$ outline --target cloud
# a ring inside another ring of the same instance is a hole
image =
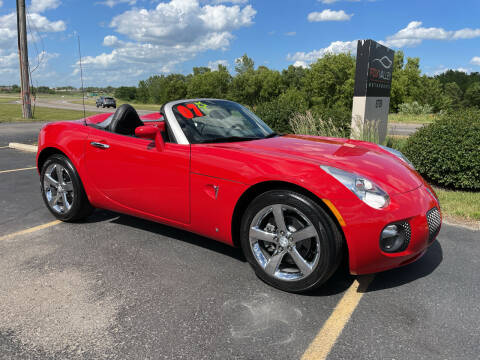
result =
[[[0,16],[0,49],[7,50],[11,50],[17,48],[17,18],[16,13],[12,13]],[[45,16],[34,13],[28,15],[29,21],[38,32],[58,32],[63,31],[67,28],[65,24],[62,20],[56,21],[50,21]]]
[[[442,28],[431,27],[427,28],[422,26],[422,22],[418,21],[413,21],[393,35],[388,36],[386,40],[379,40],[378,42],[388,47],[400,48],[419,45],[425,40],[452,41],[462,39],[468,39],[480,37],[480,29],[475,29],[467,28],[456,30],[446,30]],[[339,53],[356,53],[357,40],[352,41],[336,41],[331,43],[328,47],[308,52],[299,52],[287,55],[287,60],[300,64],[307,63],[311,63],[324,56],[328,53],[338,54]],[[475,57],[471,60],[471,64],[480,65],[480,57]],[[446,69],[441,68],[434,72],[434,74],[444,72]],[[470,71],[467,69],[459,69],[459,71]]]
[[[61,4],[60,0],[32,0],[31,3],[30,7],[28,9],[30,13],[41,13],[49,9],[55,9]]]
[[[471,64],[480,66],[480,56],[476,56],[472,58],[470,62]]]
[[[298,67],[307,68],[308,66],[307,62],[299,60],[297,60],[293,65],[294,67]]]
[[[18,53],[13,52],[2,56],[1,55],[0,53],[0,74],[3,74],[10,73],[14,70],[17,70],[18,66]]]
[[[335,11],[335,10],[326,9],[321,12],[315,12],[309,13],[307,18],[309,22],[313,22],[336,21],[346,21],[350,20],[353,15],[354,14],[346,14],[344,10]]]
[[[19,70],[18,62],[17,37],[17,19],[16,12],[12,12],[4,15],[0,15],[0,74],[2,75],[0,78],[3,83],[17,83],[19,78],[18,72]],[[55,8],[60,5],[60,1],[56,0],[33,0],[31,6],[27,15],[28,21],[32,28],[39,32],[39,36],[29,36],[29,42],[31,43],[39,40],[41,33],[50,33],[61,32],[65,30],[66,26],[62,20],[52,21],[39,13],[46,10]],[[59,55],[45,52],[41,52],[37,61],[33,58],[29,59],[32,69],[39,62],[43,70],[50,59]],[[36,79],[40,72],[36,73]]]
[[[0,0],[0,7],[4,6],[3,5],[3,1]]]
[[[208,66],[212,71],[214,71],[218,69],[218,65],[222,65],[228,68],[229,66],[229,62],[226,60],[218,60],[214,61],[209,61]]]
[[[166,73],[174,71],[176,66],[195,57],[199,53],[210,50],[227,49],[234,37],[232,32],[237,29],[251,25],[256,12],[250,4],[243,7],[237,5],[227,6],[222,4],[201,6],[197,0],[172,0],[166,3],[159,3],[154,9],[133,8],[113,18],[109,26],[128,40],[121,40],[115,35],[106,36],[103,41],[103,45],[114,48],[110,53],[103,53],[96,56],[86,56],[83,61],[87,73],[99,74],[99,79],[103,77],[109,81],[117,79],[122,82],[137,82],[139,76],[145,76],[155,73]]]
[[[398,47],[413,46],[419,45],[424,40],[448,40],[469,39],[477,37],[480,37],[480,29],[474,29],[466,28],[458,30],[446,30],[442,28],[431,27],[427,28],[422,26],[422,22],[418,21],[413,21],[408,24],[406,28],[402,29],[393,35],[387,37],[385,44],[388,46]]]
[[[290,32],[285,33],[286,36],[295,36],[296,34],[296,32],[294,31]]]
[[[306,52],[298,52],[292,55],[288,53],[287,60],[292,61],[299,64],[298,66],[309,63],[313,62],[327,54],[352,53],[356,52],[357,41],[356,40],[352,41],[347,41],[345,42],[341,41],[337,41],[333,42],[327,47],[305,53]]]
[[[135,5],[137,1],[138,0],[104,0],[106,1],[97,2],[94,4],[104,5],[109,7],[112,8],[117,5],[119,4],[126,3],[129,5]]]

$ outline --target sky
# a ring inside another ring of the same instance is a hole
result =
[[[246,53],[255,61],[256,66],[263,65],[279,71],[291,65],[306,66],[328,53],[350,52],[355,55],[357,39],[373,39],[396,50],[402,50],[407,57],[419,57],[422,72],[429,75],[439,74],[448,69],[456,69],[468,72],[480,71],[480,0],[474,0],[194,0],[26,0],[29,38],[29,54],[34,86],[80,86],[78,39],[80,37],[82,60],[85,86],[106,86],[137,85],[139,81],[156,74],[191,73],[194,66],[207,66],[215,69],[220,62],[234,74],[235,59]],[[0,0],[0,85],[19,84],[18,56],[15,0]]]

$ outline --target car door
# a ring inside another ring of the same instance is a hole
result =
[[[189,187],[190,145],[183,145],[171,143],[166,143],[163,151],[158,151],[153,141],[109,132],[91,127],[86,148],[86,166],[90,184],[113,204],[144,213],[169,220],[186,224],[190,223],[189,214]]]

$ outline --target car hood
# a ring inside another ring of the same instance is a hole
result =
[[[376,144],[356,140],[310,136],[287,135],[266,139],[251,141],[221,144],[222,147],[228,147],[247,152],[262,153],[268,153],[273,156],[288,157],[293,157],[297,159],[302,159],[324,165],[332,166],[367,177],[379,185],[391,195],[408,192],[417,188],[423,184],[423,180],[419,174],[400,159],[382,149]]]

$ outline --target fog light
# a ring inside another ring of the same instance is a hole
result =
[[[399,252],[405,250],[408,245],[409,241],[410,228],[408,223],[406,222],[399,224],[392,224],[385,227],[381,234],[380,239],[380,247],[382,251],[389,253]]]

